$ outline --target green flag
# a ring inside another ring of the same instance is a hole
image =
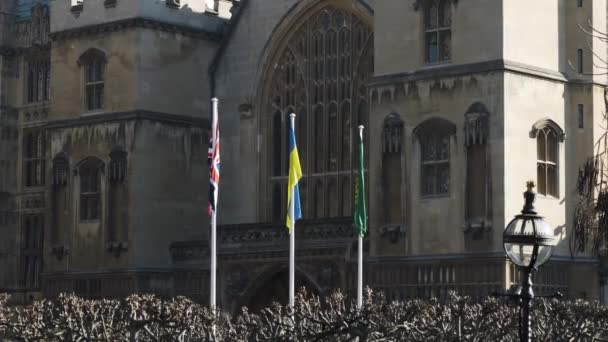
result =
[[[354,221],[357,231],[360,236],[364,236],[367,231],[367,219],[365,197],[365,192],[364,155],[363,132],[363,126],[359,126],[359,154],[358,167],[355,185],[355,202]]]

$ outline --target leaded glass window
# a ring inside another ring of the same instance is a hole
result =
[[[558,171],[559,167],[558,158],[559,152],[558,137],[557,133],[548,127],[539,131],[537,137],[537,173],[538,193],[542,195],[557,197],[559,197],[559,186]]]
[[[40,187],[45,185],[46,145],[46,136],[44,131],[40,130],[33,130],[24,132],[24,146],[23,150],[24,174],[24,183],[25,187]]]
[[[425,59],[427,63],[435,63],[449,61],[451,57],[451,0],[430,0],[424,7],[425,50]]]
[[[40,289],[40,275],[43,270],[43,254],[44,232],[44,215],[37,213],[35,214],[29,214],[22,216],[21,223],[21,264],[20,268],[21,285],[26,289]]]
[[[84,105],[86,111],[92,111],[99,110],[104,108],[105,78],[106,58],[105,54],[99,50],[95,49],[90,49],[80,57],[79,62],[83,68],[84,91]]]
[[[26,60],[26,71],[27,75],[26,82],[26,86],[25,103],[32,103],[44,101],[48,101],[50,97],[50,57],[47,53],[41,56],[31,57]]]
[[[265,214],[274,220],[281,220],[285,214],[287,189],[288,153],[287,127],[290,113],[297,113],[296,135],[303,176],[301,183],[311,185],[300,189],[304,217],[312,218],[351,216],[353,157],[353,130],[360,124],[367,124],[368,107],[366,83],[373,72],[373,34],[369,26],[356,15],[328,4],[313,14],[293,31],[282,51],[277,52],[272,73],[266,83],[267,90],[263,97],[265,112],[267,116],[265,131],[269,143],[266,149],[268,184],[265,192],[271,200]],[[312,199],[312,203],[305,203],[307,199]]]
[[[454,125],[444,120],[438,119],[431,119],[418,126],[415,131],[420,145],[421,165],[420,178],[421,182],[420,184],[421,194],[423,197],[448,195],[450,191],[450,154],[451,138],[455,131]]]
[[[83,221],[99,220],[101,215],[101,178],[103,163],[101,160],[93,157],[89,157],[83,161],[79,167],[80,187],[80,220]]]

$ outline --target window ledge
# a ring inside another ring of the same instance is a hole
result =
[[[448,193],[444,194],[430,195],[422,195],[421,194],[420,199],[424,201],[430,200],[450,198],[450,194]]]
[[[50,105],[50,100],[42,100],[44,101],[39,101],[24,103],[20,108],[20,109],[24,109],[38,107],[46,107]]]
[[[545,195],[537,193],[537,198],[542,199],[549,200],[558,201],[560,200],[559,196],[557,197],[556,197],[552,195]]]
[[[83,4],[81,3],[77,3],[79,4],[72,5],[70,9],[72,13],[78,13],[82,11],[83,11]]]
[[[452,63],[451,59],[446,61],[434,62],[424,62],[424,65],[419,69],[432,69],[436,67],[441,67]]]
[[[23,191],[21,193],[22,195],[26,195],[30,194],[37,193],[45,192],[47,189],[46,185],[34,186],[29,186],[29,187],[24,185],[23,187]],[[42,158],[40,159],[44,159],[46,158]]]
[[[117,0],[104,0],[104,6],[107,8],[111,8],[116,7],[117,3]]]
[[[81,116],[92,116],[97,115],[104,114],[107,112],[103,109],[98,109],[100,110],[96,110],[86,111],[81,113]]]
[[[98,224],[102,221],[99,219],[90,219],[88,220],[81,220],[80,219],[79,224]]]

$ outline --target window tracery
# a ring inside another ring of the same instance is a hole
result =
[[[559,125],[550,119],[544,119],[535,123],[530,134],[531,138],[537,139],[537,192],[542,195],[555,197],[559,197],[559,143],[565,141],[565,134]]]
[[[455,132],[455,128],[453,124],[441,119],[431,119],[426,121],[416,128],[415,133],[420,143],[421,161],[421,168],[420,175],[421,183],[420,188],[422,197],[435,196],[445,196],[449,194],[450,190],[450,141],[452,136]]]
[[[39,187],[45,185],[46,145],[46,136],[44,131],[40,130],[33,130],[25,133],[24,144],[24,179],[25,187]]]
[[[451,58],[451,17],[452,13],[451,4],[451,0],[429,0],[423,7],[425,38],[425,59],[427,63],[435,63],[449,61]]]
[[[48,101],[50,97],[50,57],[47,53],[42,55],[29,57],[26,62],[26,71],[27,75],[26,82],[26,93],[25,99],[26,103],[33,103],[37,102]]]
[[[127,152],[120,148],[116,148],[111,151],[110,155],[110,159],[108,176],[111,183],[120,183],[124,181],[126,177],[127,167]]]
[[[104,163],[96,158],[90,157],[81,162],[78,167],[78,171],[80,182],[80,220],[83,221],[99,220],[101,215],[101,177]]]
[[[30,214],[22,216],[21,241],[21,285],[27,289],[39,289],[40,285],[40,274],[43,270],[43,254],[44,232],[44,214]]]
[[[96,49],[90,49],[81,56],[79,60],[80,65],[83,67],[84,77],[84,99],[85,109],[88,111],[103,109],[104,105],[105,79],[105,75],[106,57],[104,53]]]
[[[559,197],[558,184],[558,154],[559,148],[556,133],[552,130],[548,128],[542,128],[537,135],[537,174],[538,194],[547,195],[555,197]]]
[[[288,146],[287,133],[288,115],[293,112],[297,114],[296,131],[298,150],[304,175],[301,182],[312,185],[300,190],[304,217],[351,216],[353,134],[352,130],[360,124],[366,125],[368,112],[366,83],[373,72],[372,50],[373,46],[372,32],[369,26],[355,15],[344,10],[328,5],[314,14],[293,33],[283,51],[278,54],[276,67],[268,82],[270,87],[265,106],[269,119],[265,129],[269,138],[268,157],[269,181],[267,191],[272,193],[271,207],[266,211],[275,220],[284,217],[288,160]],[[335,197],[336,207],[331,207],[326,199]],[[307,205],[305,198],[315,201]]]

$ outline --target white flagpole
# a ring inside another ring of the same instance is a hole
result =
[[[357,300],[357,308],[360,309],[362,308],[363,298],[363,238],[359,233],[358,242],[358,277]]]
[[[295,194],[294,188],[290,189],[291,193],[291,200],[289,204],[289,216],[292,223],[292,227],[290,229],[290,243],[289,266],[289,305],[293,311],[294,307],[295,297],[294,293],[295,281],[295,206],[295,202],[294,198]],[[290,116],[290,123],[295,136],[295,118],[296,116],[293,112]]]
[[[210,307],[214,312],[216,309],[216,282],[217,270],[216,247],[216,227],[217,205],[217,201],[214,203],[215,207],[211,214],[211,224],[210,251],[211,257],[210,264]],[[216,131],[218,116],[218,99],[213,97],[212,102],[212,142],[214,149],[217,142],[216,138],[217,130]],[[219,194],[218,183],[215,190],[216,196]]]
[[[363,296],[363,238],[361,234],[358,234],[358,269],[357,292],[357,307],[359,310],[362,308]],[[360,125],[359,128],[359,133],[361,141],[363,141],[363,134],[364,126]],[[359,197],[360,196],[365,194],[365,189],[360,189]],[[361,144],[357,144],[359,149]],[[359,177],[363,177],[363,175],[359,175]]]

